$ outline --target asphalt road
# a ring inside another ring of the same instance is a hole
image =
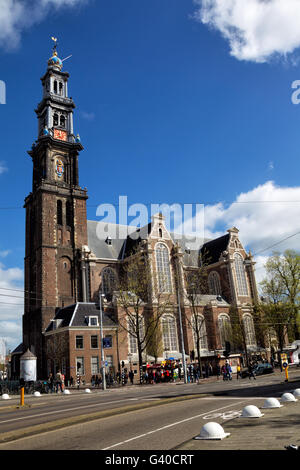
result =
[[[283,392],[297,388],[300,384],[300,369],[290,372],[290,383],[284,383],[284,374],[273,374],[268,376],[258,377],[256,381],[245,379],[228,382],[218,381],[196,384],[166,384],[141,387],[126,387],[121,389],[102,391],[94,391],[90,394],[75,391],[70,395],[62,395],[34,397],[26,397],[25,403],[31,407],[17,408],[18,399],[0,402],[0,450],[105,450],[109,451],[122,450],[154,450],[187,449],[195,436],[199,435],[203,424],[209,420],[227,424],[235,419],[244,406],[251,403],[261,407],[266,396],[280,397]]]

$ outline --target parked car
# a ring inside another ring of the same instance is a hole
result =
[[[274,370],[273,366],[269,363],[260,363],[256,365],[255,365],[253,369],[254,374],[257,375],[261,375],[270,373],[274,372]],[[249,372],[247,367],[246,367],[241,370],[241,377],[244,378],[249,377]]]
[[[273,366],[269,363],[260,363],[262,364],[258,364],[254,367],[253,371],[255,375],[261,375],[270,373],[274,372],[274,370]]]

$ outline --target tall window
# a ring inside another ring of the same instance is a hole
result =
[[[59,225],[63,225],[63,217],[62,206],[62,202],[63,201],[59,200],[57,202],[57,224]]]
[[[195,349],[196,349],[197,342],[197,338],[199,338],[199,342],[200,350],[208,350],[207,334],[205,320],[203,316],[201,315],[193,315],[192,320],[192,326],[193,334]]]
[[[97,356],[92,356],[91,359],[91,374],[94,375],[98,374],[99,372],[99,357]]]
[[[83,375],[84,375],[85,371],[84,370],[84,357],[76,357],[76,374]]]
[[[209,274],[208,279],[209,290],[210,294],[215,295],[221,295],[221,287],[219,274],[215,271],[214,271]]]
[[[246,344],[249,345],[256,345],[256,341],[254,325],[252,316],[248,314],[245,314],[243,317],[244,331],[245,329]]]
[[[66,225],[70,227],[72,227],[72,203],[71,201],[67,201],[66,204]]]
[[[171,275],[168,249],[163,243],[158,243],[155,250],[156,252],[156,261],[158,280],[158,288],[159,292],[172,292]]]
[[[231,328],[230,319],[228,315],[226,314],[220,314],[218,318],[218,324],[219,334],[221,346],[223,348],[225,348],[225,341],[228,341],[230,338]]]
[[[177,336],[176,321],[174,317],[170,315],[169,315],[162,317],[162,331],[164,350],[167,351],[177,351],[178,348],[177,343]]]
[[[116,287],[116,283],[117,279],[116,280],[116,275],[113,269],[109,268],[104,268],[101,275],[102,277],[102,283],[103,293],[107,296],[112,296],[113,293]]]
[[[83,336],[81,335],[77,335],[76,338],[76,349],[83,349],[84,346],[83,341]]]
[[[237,285],[238,295],[244,296],[248,296],[248,291],[246,277],[244,265],[242,256],[238,253],[235,253],[234,258],[234,262],[236,275]]]

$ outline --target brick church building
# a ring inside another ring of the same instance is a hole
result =
[[[213,240],[208,240],[197,250],[190,250],[186,239],[176,240],[173,233],[168,231],[162,214],[154,215],[146,227],[138,228],[129,227],[126,235],[114,224],[87,220],[86,207],[87,191],[79,186],[79,156],[83,148],[79,136],[74,134],[73,121],[74,102],[68,93],[69,74],[63,71],[55,46],[45,74],[41,79],[43,91],[42,99],[35,110],[38,121],[38,136],[29,153],[33,168],[31,193],[25,198],[26,220],[25,286],[25,309],[23,319],[23,343],[18,352],[29,350],[37,357],[38,378],[43,378],[60,368],[68,378],[79,373],[88,383],[92,375],[101,373],[99,292],[103,292],[103,339],[106,370],[115,375],[122,362],[138,374],[138,351],[136,338],[127,330],[120,327],[120,321],[125,309],[118,303],[117,287],[123,266],[141,249],[150,267],[149,291],[153,293],[163,291],[172,301],[159,320],[160,347],[156,355],[144,349],[143,363],[160,362],[169,358],[182,359],[182,329],[185,354],[197,360],[196,335],[192,323],[201,320],[200,353],[202,360],[214,363],[223,356],[227,330],[230,325],[230,310],[234,305],[244,327],[247,349],[254,352],[258,349],[253,319],[253,303],[258,301],[253,258],[243,247],[235,227],[229,229],[225,235]],[[206,289],[197,291],[191,300],[187,283],[188,275],[198,270],[201,256],[205,251],[209,260],[206,272]],[[99,224],[105,224],[106,239],[98,237]],[[147,308],[153,304],[153,295],[144,302]]]

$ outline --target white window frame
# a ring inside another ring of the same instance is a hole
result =
[[[173,293],[172,284],[172,277],[170,261],[170,255],[169,248],[163,242],[158,242],[155,246],[155,256],[157,279],[157,286],[158,292],[163,293]]]
[[[170,314],[166,314],[162,316],[161,321],[161,325],[163,344],[164,351],[170,352],[178,352],[178,339],[177,324],[175,316]],[[165,325],[167,325],[167,332],[165,326]]]
[[[239,296],[249,296],[249,293],[247,281],[243,258],[240,253],[236,252],[235,254],[234,252],[234,261],[235,273],[237,289],[237,292]]]

